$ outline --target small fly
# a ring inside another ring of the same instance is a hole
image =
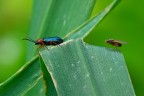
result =
[[[110,40],[106,40],[105,42],[116,47],[120,47],[124,44],[128,44],[125,42],[124,42],[112,39],[108,39]]]
[[[40,45],[39,48],[44,46],[55,45],[53,46],[58,45],[62,43],[63,43],[63,39],[62,39],[59,37],[51,37],[43,38],[36,40],[36,41],[28,37],[27,38],[23,38],[23,40],[27,40],[32,42],[36,44],[34,45]]]

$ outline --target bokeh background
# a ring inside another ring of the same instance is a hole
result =
[[[85,43],[86,42],[93,45],[109,47],[104,41],[108,39],[113,39],[120,40],[126,42],[128,42],[128,44],[124,45],[120,48],[119,49],[123,54],[125,58],[126,62],[132,81],[135,91],[137,96],[144,96],[144,74],[143,76],[144,70],[144,50],[143,52],[144,46],[144,42],[143,44],[144,36],[144,11],[143,13],[144,5],[144,0],[138,0],[140,1],[132,0],[124,0],[97,26],[85,39]],[[4,81],[17,71],[20,67],[24,65],[26,61],[26,42],[25,42],[21,40],[24,36],[28,34],[30,22],[31,22],[32,4],[33,0],[0,0],[0,83]],[[102,0],[97,0],[97,4],[96,5],[95,10],[92,15],[92,16],[104,8],[111,0],[104,1]]]

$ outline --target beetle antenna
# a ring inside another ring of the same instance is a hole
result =
[[[23,38],[22,40],[27,40],[35,43],[37,42],[32,39],[28,37],[27,38]]]

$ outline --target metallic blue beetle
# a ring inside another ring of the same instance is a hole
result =
[[[23,40],[27,40],[35,43],[35,45],[45,46],[46,45],[58,45],[62,43],[63,43],[63,39],[62,39],[59,37],[52,37],[44,38],[36,40],[36,41],[28,37],[23,39]]]

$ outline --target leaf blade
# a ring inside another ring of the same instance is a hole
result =
[[[55,88],[52,80],[49,73],[48,72],[46,67],[42,59],[40,57],[41,65],[41,69],[44,83],[45,91],[45,95],[48,96],[58,96],[58,95]]]
[[[83,43],[81,40],[71,40],[69,43],[63,44],[59,47],[56,47],[49,51],[44,50],[40,53],[42,58],[44,62],[45,63],[54,83],[56,89],[58,93],[58,95],[67,96],[89,96],[87,95],[94,96],[135,96],[135,95],[132,84],[130,80],[123,56],[118,50],[110,49],[109,48],[97,47]]]
[[[38,60],[38,56],[37,56],[34,58],[19,70],[19,71],[6,81],[4,83],[0,84],[0,95],[3,96],[16,96],[21,95],[25,93],[35,85],[41,77],[40,68],[40,66]]]
[[[68,33],[74,29],[78,26],[83,23],[90,17],[92,10],[92,9],[94,5],[96,0],[85,0],[85,2],[82,1],[84,0],[64,0],[60,1],[54,0],[44,0],[38,1],[40,0],[35,0],[34,3],[35,4],[34,7],[33,18],[31,26],[30,35],[33,39],[47,37],[57,36],[62,38]],[[28,50],[27,54],[29,54],[28,57],[29,60],[32,57],[35,52],[35,48],[29,43],[28,46]],[[44,5],[50,7],[43,7]],[[33,51],[33,52],[31,51],[32,49]],[[39,15],[40,13],[40,17]],[[82,6],[79,6],[80,5]]]
[[[83,39],[84,38],[95,28],[106,15],[111,11],[113,11],[111,10],[115,8],[115,6],[122,0],[114,0],[112,3],[99,13],[99,14],[88,20],[86,20],[88,21],[84,23],[76,29],[72,31],[63,38],[66,40],[67,40],[79,38]]]

